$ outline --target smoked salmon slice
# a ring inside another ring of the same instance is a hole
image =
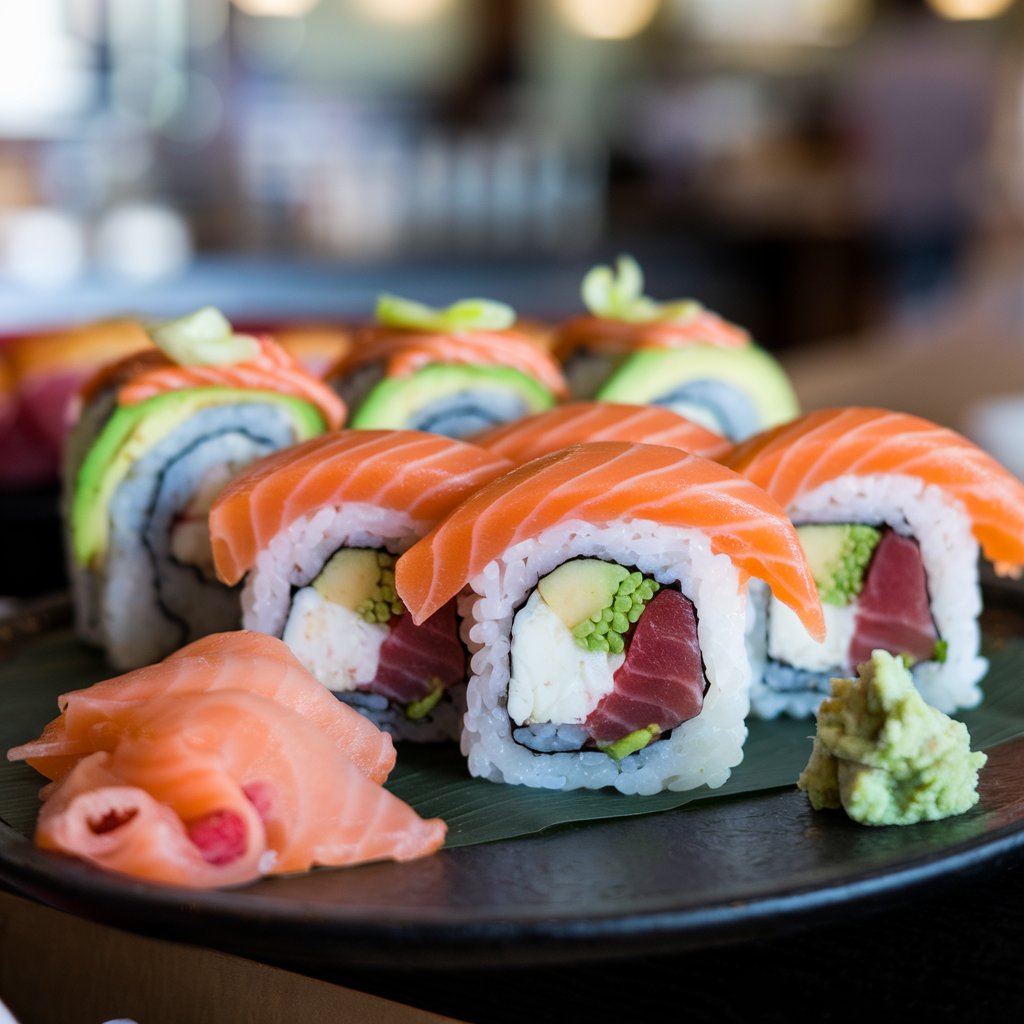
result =
[[[46,726],[40,738],[9,750],[8,760],[23,760],[51,780],[61,780],[83,757],[100,750],[111,751],[116,745],[126,722],[139,712],[136,706],[166,696],[228,690],[241,690],[270,698],[310,721],[373,781],[382,783],[396,763],[392,739],[361,714],[341,702],[311,676],[281,640],[257,632],[241,631],[208,635],[157,663],[58,697],[59,716]]]
[[[447,827],[441,820],[423,820],[411,807],[365,776],[315,723],[269,697],[237,689],[165,696],[128,705],[115,748],[88,756],[53,788],[41,811],[36,842],[135,877],[186,885],[235,884],[265,875],[304,871],[316,865],[341,866],[383,859],[406,860],[433,852],[442,845]],[[173,841],[154,846],[153,830],[133,827],[139,814]],[[203,862],[226,873],[196,870],[196,850]]]
[[[458,593],[488,565],[514,544],[573,518],[600,525],[621,520],[652,520],[670,526],[698,528],[708,536],[713,551],[729,556],[743,576],[765,579],[777,597],[794,609],[812,637],[824,637],[824,617],[813,579],[795,531],[778,502],[748,480],[708,459],[661,446],[615,442],[581,444],[529,462],[479,489],[397,560],[396,589],[417,623],[425,619]]]
[[[258,554],[276,535],[304,515],[319,508],[353,502],[400,510],[422,524],[421,534],[471,492],[511,467],[507,460],[469,443],[425,432],[389,430],[346,430],[322,435],[258,461],[231,482],[214,503],[209,518],[215,566],[219,577],[233,586],[254,566]]]
[[[731,446],[728,440],[700,425],[663,407],[630,405],[592,401],[567,402],[551,410],[491,429],[473,437],[474,443],[508,459],[518,465],[566,447],[585,442],[614,441],[656,444],[679,449],[713,459],[729,450]]]
[[[909,414],[868,407],[840,407],[813,412],[740,443],[722,459],[723,463],[753,481],[787,509],[802,496],[842,476],[894,475],[914,478],[941,489],[949,499],[963,507],[971,520],[972,530],[984,553],[1000,574],[1019,575],[1024,564],[1024,485],[984,451],[951,429]]]

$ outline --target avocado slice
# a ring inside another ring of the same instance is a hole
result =
[[[603,610],[611,604],[621,582],[629,576],[629,571],[620,565],[590,558],[583,558],[564,563],[540,580],[536,585],[541,597],[552,609],[568,629],[572,629],[595,614],[600,615]]]
[[[388,429],[428,429],[428,421],[447,405],[457,406],[460,397],[473,391],[487,396],[487,406],[475,409],[475,417],[481,421],[477,429],[507,421],[511,416],[500,414],[500,407],[510,399],[516,416],[544,411],[554,406],[554,398],[548,390],[524,373],[509,367],[463,365],[436,363],[424,367],[409,376],[385,379],[375,386],[352,416],[349,426],[353,428]]]
[[[118,407],[107,421],[78,471],[71,503],[70,521],[72,549],[76,562],[84,566],[95,565],[104,559],[108,538],[107,511],[111,498],[134,462],[196,412],[214,406],[245,403],[270,404],[282,407],[294,423],[297,442],[324,432],[326,425],[321,413],[311,404],[295,397],[272,392],[220,387],[184,390],[160,394],[135,405]]]
[[[677,349],[647,349],[636,352],[623,361],[597,392],[597,400],[612,402],[664,405],[721,433],[733,440],[739,440],[761,430],[792,419],[800,412],[798,402],[788,378],[777,361],[756,344],[733,348],[695,344]]]
[[[625,637],[661,584],[637,571],[631,572],[619,565],[597,559],[583,558],[564,563],[539,581],[537,587],[541,597],[572,633],[577,644],[585,650],[622,653],[625,646]]]
[[[868,565],[881,537],[881,531],[877,528],[861,524],[808,524],[795,527],[822,601],[833,605],[846,606],[860,594]]]
[[[363,548],[341,548],[329,559],[311,585],[327,600],[356,612],[368,622],[387,623],[393,615],[403,614],[404,608],[394,588],[394,574],[395,556],[387,552]]]

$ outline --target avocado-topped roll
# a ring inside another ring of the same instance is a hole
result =
[[[350,410],[350,426],[358,428],[416,429],[458,438],[550,408],[566,391],[558,363],[530,332],[515,327],[515,312],[505,304],[478,299],[460,301],[442,311],[390,295],[381,295],[377,309],[377,325],[362,332],[328,377]]]
[[[582,298],[590,313],[570,319],[559,333],[555,348],[573,397],[619,403],[659,405],[671,409],[734,441],[795,417],[800,409],[788,378],[776,360],[752,341],[748,333],[690,299],[659,303],[643,294],[644,277],[638,264],[629,257],[621,257],[615,271],[605,266],[594,267],[582,281]]]
[[[417,431],[347,430],[326,434],[260,461],[236,478],[218,498],[209,516],[217,573],[230,586],[246,578],[242,598],[245,628],[279,636],[321,683],[397,737],[430,741],[457,738],[465,688],[466,653],[459,635],[454,601],[447,602],[423,622],[415,623],[395,591],[395,558],[465,496],[510,467],[506,460],[466,442]]]
[[[206,634],[237,627],[240,619],[239,597],[215,578],[207,524],[209,505],[227,482],[252,460],[341,424],[345,411],[336,394],[297,365],[271,338],[234,334],[224,316],[210,307],[152,329],[157,347],[107,367],[84,386],[82,414],[68,441],[65,464],[65,513],[77,626],[82,636],[102,647],[115,667],[130,668],[157,660],[183,644]]]
[[[979,548],[1003,572],[1018,573],[1024,563],[1024,486],[987,454],[951,430],[911,415],[872,408],[847,407],[813,412],[738,445],[721,460],[769,492],[786,510],[795,524],[823,604],[827,629],[823,642],[808,639],[788,609],[772,599],[766,603],[764,672],[752,689],[753,710],[762,717],[810,715],[829,692],[831,677],[849,676],[878,649],[902,658],[926,702],[947,713],[979,703],[987,661],[979,655],[981,595],[978,579]]]
[[[414,622],[424,621],[458,594],[472,656],[462,743],[471,774],[494,781],[554,789],[613,787],[626,794],[722,785],[742,756],[752,668],[745,644],[757,620],[748,613],[747,580],[763,578],[817,638],[824,634],[820,603],[793,527],[777,503],[756,486],[710,460],[661,446],[601,441],[574,446],[534,460],[480,488],[397,560],[397,591]]]

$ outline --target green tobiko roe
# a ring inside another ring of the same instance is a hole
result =
[[[646,605],[660,588],[660,583],[634,570],[620,582],[608,605],[581,622],[572,629],[573,638],[584,650],[620,653],[624,650],[624,639],[631,626],[637,622]]]

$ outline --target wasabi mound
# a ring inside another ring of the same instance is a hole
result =
[[[859,679],[837,678],[832,680],[832,696],[823,701],[818,712],[818,727],[810,760],[799,778],[797,787],[806,792],[814,809],[844,809],[853,820],[866,825],[902,825],[941,819],[966,812],[978,802],[978,772],[987,760],[985,753],[971,752],[968,728],[924,702],[912,683],[912,677],[901,659],[877,649],[869,661],[859,666]]]

